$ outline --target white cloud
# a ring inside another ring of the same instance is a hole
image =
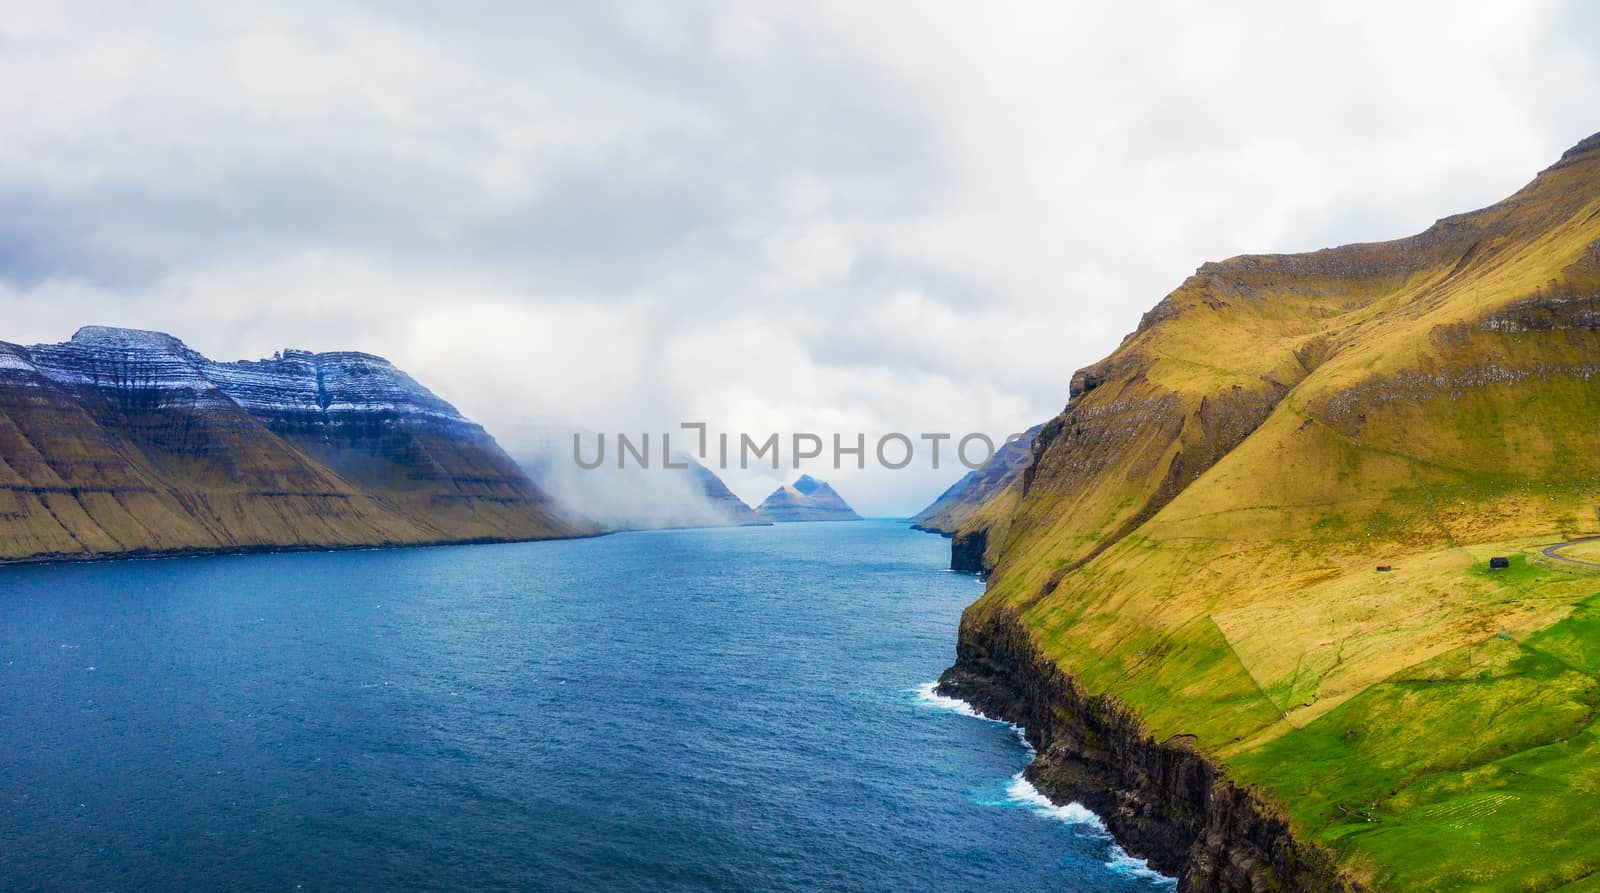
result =
[[[591,430],[660,430],[697,417],[724,431],[1007,431],[1057,412],[1071,371],[1106,354],[1143,312],[1205,260],[1403,235],[1508,194],[1600,123],[1600,21],[1579,3],[1122,4],[769,3],[468,4],[444,14],[426,5],[346,2],[230,8],[17,1],[0,12],[0,297],[7,341],[59,340],[85,322],[168,329],[217,358],[259,355],[287,345],[385,353],[516,447],[540,425],[559,420]],[[867,512],[914,511],[960,470],[895,474],[827,473]],[[740,495],[758,500],[778,476],[730,474]]]

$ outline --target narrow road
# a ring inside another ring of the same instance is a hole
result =
[[[1589,568],[1600,568],[1600,562],[1577,559],[1559,554],[1559,550],[1572,546],[1585,543],[1600,542],[1600,536],[1583,538],[1556,544],[1547,547],[1542,550],[1545,556],[1554,560]]]

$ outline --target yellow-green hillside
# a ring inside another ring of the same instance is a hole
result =
[[[999,613],[1021,615],[1038,643],[1090,692],[1111,694],[1141,716],[1156,739],[1190,734],[1240,782],[1260,786],[1285,807],[1302,837],[1329,845],[1349,875],[1381,889],[1554,889],[1600,872],[1600,578],[1529,559],[1541,546],[1600,532],[1600,144],[1597,134],[1500,205],[1443,220],[1417,237],[1290,256],[1248,256],[1205,266],[1157,306],[1115,353],[1080,376],[1085,384],[1039,438],[1034,466],[1008,498],[973,516],[958,537],[988,534],[994,569],[988,593],[968,614],[973,625]],[[1512,556],[1510,571],[1489,572],[1492,555]]]

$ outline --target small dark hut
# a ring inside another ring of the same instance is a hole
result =
[[[1489,566],[1490,570],[1504,570],[1509,568],[1509,558],[1502,556],[1490,557]]]

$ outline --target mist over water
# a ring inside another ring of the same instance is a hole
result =
[[[713,473],[679,451],[670,454],[672,465],[665,465],[660,441],[640,441],[647,466],[629,456],[627,461],[619,462],[620,449],[611,436],[582,431],[572,432],[540,427],[536,429],[530,446],[520,452],[516,460],[535,483],[571,516],[596,523],[604,529],[625,530],[718,526],[739,522],[740,505],[712,500],[707,494],[707,478],[718,480]],[[604,455],[596,448],[602,437],[610,442]],[[575,436],[581,440],[581,446],[572,441]]]
[[[1135,890],[1171,887],[1119,852],[1090,813],[1042,803],[1017,775],[1030,756],[1013,730],[931,701],[922,689],[951,661],[959,611],[982,591],[975,579],[943,571],[948,542],[886,522],[636,533],[573,542],[320,554],[246,556],[0,569],[0,889],[259,889],[814,890]]]
[[[690,469],[639,468],[634,465],[619,469],[613,462],[595,469],[583,469],[571,461],[539,454],[520,463],[541,488],[562,506],[571,507],[570,513],[591,520],[608,529],[650,529],[723,525],[732,522],[728,512],[712,503],[706,496],[701,482]]]

